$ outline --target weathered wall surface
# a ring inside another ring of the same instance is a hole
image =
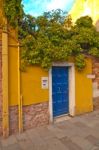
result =
[[[2,27],[1,29],[2,25],[2,21],[3,23],[2,16],[2,0],[0,0],[0,135],[2,135]]]
[[[25,130],[31,128],[37,127],[43,125],[45,125],[49,123],[49,104],[48,102],[45,102],[41,103],[32,105],[26,106],[23,107],[23,116],[24,128]]]
[[[94,106],[95,111],[96,110],[99,109],[99,59],[97,58],[96,60],[94,57],[93,62],[93,74],[95,74],[95,79],[93,81],[93,99],[94,101],[93,100]],[[96,28],[99,33],[99,18],[96,23]]]
[[[19,123],[18,114],[18,106],[11,106],[13,107],[9,107],[9,115],[10,113],[9,118],[9,131],[10,135],[14,133],[18,133],[18,121]]]
[[[49,106],[48,102],[44,102],[42,103],[34,104],[26,106],[23,106],[23,130],[26,130],[31,128],[35,128],[35,127],[47,125],[49,122]],[[10,112],[10,134],[17,133],[18,131],[18,106],[11,106],[9,110]]]
[[[99,59],[93,59],[93,74],[95,75],[95,79],[93,79],[93,93],[94,105],[94,109],[99,109]]]
[[[2,133],[2,41],[0,39],[0,136]]]

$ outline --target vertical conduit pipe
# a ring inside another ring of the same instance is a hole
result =
[[[18,42],[18,104],[19,118],[19,133],[23,132],[23,119],[22,115],[23,117],[22,112],[22,97],[20,93],[21,89],[20,91],[21,87],[20,89],[20,46]]]

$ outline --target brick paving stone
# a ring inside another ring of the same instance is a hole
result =
[[[96,130],[95,127],[93,130],[92,128],[91,135],[93,135],[95,137],[99,139],[99,129]]]
[[[90,135],[85,138],[91,143],[97,146],[99,146],[99,139],[91,135]]]
[[[78,135],[79,137],[79,135],[83,137],[89,136],[88,135],[89,133],[84,131],[83,128],[81,131],[81,127],[78,126],[74,123],[68,122],[64,122],[64,126],[58,128],[60,128],[64,130],[64,134],[65,133],[67,134],[65,135],[69,137],[76,136]],[[65,127],[65,128],[64,129],[64,127]],[[66,129],[66,127],[67,127],[67,128]]]
[[[57,127],[60,129],[65,131],[66,130],[70,130],[75,128],[75,127],[72,123],[67,121],[62,121],[64,122],[58,123],[56,124],[56,128]]]
[[[79,118],[77,122],[77,120],[74,122],[69,121],[65,123],[65,124],[69,126],[69,130],[73,130],[77,133],[78,136],[80,133],[82,133],[82,136],[87,136],[89,131],[90,134],[91,128],[89,127],[85,124],[79,121]],[[72,129],[70,129],[70,128],[71,128]],[[87,132],[86,133],[86,131],[87,131]]]
[[[27,140],[27,135],[24,131],[24,133],[18,134],[16,135],[16,139],[19,141],[23,141]]]
[[[54,134],[51,133],[50,130],[49,131],[47,127],[42,127],[41,129],[41,127],[37,129],[38,132],[41,138],[45,139],[49,139],[50,141],[50,138],[54,138],[55,137]]]
[[[53,134],[58,138],[60,139],[66,136],[66,133],[62,130],[58,128],[55,126],[49,125],[51,126],[48,126],[49,131]]]
[[[19,141],[18,143],[21,149],[24,150],[35,150],[33,149],[34,147],[31,141],[29,140],[25,140],[27,141]],[[14,150],[14,149],[13,148],[13,150]]]
[[[77,118],[75,122],[71,122],[71,120],[67,121],[65,121],[62,123],[57,124],[56,126],[61,129],[65,131],[63,132],[67,134],[65,135],[69,137],[76,136],[80,136],[85,137],[89,135],[92,131],[92,129],[85,124],[79,121],[79,117],[77,122]]]
[[[81,118],[82,117],[76,116],[69,120],[71,123],[77,122],[78,120],[81,121],[83,119]]]
[[[73,129],[68,128],[67,129],[63,129],[64,135],[69,137],[70,139],[70,137],[75,136],[78,134],[78,130],[74,128],[75,129],[71,128]]]
[[[99,120],[98,123],[94,125],[94,129],[98,131],[99,131]],[[98,117],[97,121],[99,119]]]
[[[90,150],[99,150],[99,147],[95,146]]]
[[[77,126],[73,129],[77,131],[77,135],[79,136],[79,135],[83,137],[85,137],[91,134],[92,133],[92,129],[93,128],[89,127],[83,123],[78,121],[78,122],[73,123]]]
[[[84,123],[79,121],[74,123],[76,126],[81,128],[82,129],[88,130],[87,131],[91,129],[92,128],[90,128]]]
[[[27,137],[29,139],[34,143],[42,143],[43,141],[38,132],[38,130],[34,129],[32,130],[26,131]],[[42,128],[42,127],[41,126],[41,128]]]
[[[87,113],[89,114],[85,114],[75,118],[75,117],[69,121],[73,122],[72,123],[78,122],[78,121],[83,123],[89,127],[93,127],[95,123],[94,121],[98,122],[96,121],[99,117],[99,116],[95,115],[91,115],[94,113],[90,114],[92,113]],[[93,121],[92,119],[93,117]]]
[[[46,150],[47,149],[47,145],[44,138],[40,137],[40,135],[38,131],[39,130],[34,129],[26,132],[28,139],[30,139],[33,145],[33,150]],[[42,127],[41,126],[41,128],[42,128]]]
[[[61,142],[70,150],[81,150],[83,149],[72,141],[73,140],[68,139],[68,137],[65,137],[61,139]]]
[[[88,127],[92,128],[94,125],[92,122],[92,118],[85,118],[87,119],[82,118],[81,122],[88,126]]]
[[[73,119],[66,121],[64,121],[64,125],[68,127],[69,128],[73,128],[77,126],[72,122],[70,121]],[[76,123],[78,121],[77,119]]]
[[[86,139],[79,136],[74,136],[76,137],[72,137],[71,140],[76,144],[82,148],[84,150],[90,150],[93,146],[94,148],[94,144],[91,143]]]
[[[14,144],[6,147],[3,147],[2,150],[22,150],[18,144]]]
[[[1,150],[2,147],[1,142],[1,138],[0,140],[0,150]]]
[[[98,123],[99,125],[99,120],[98,122],[99,116],[97,119],[93,120],[90,124],[90,126],[94,128],[94,125],[95,127]]]
[[[1,142],[2,147],[6,147],[10,145],[13,145],[17,143],[17,140],[15,136],[13,135],[14,136],[10,136],[10,137],[6,139],[2,139]]]
[[[56,138],[53,138],[49,140],[44,141],[47,142],[48,147],[47,148],[46,150],[69,150],[67,146],[63,144],[60,140]],[[42,148],[42,150],[43,150],[43,149]]]
[[[99,150],[99,111],[95,111],[95,112],[90,113],[79,116],[77,116],[68,120],[62,121],[64,122],[60,122],[44,127],[40,127],[26,131],[24,133],[11,136],[7,139],[0,139],[0,150]]]

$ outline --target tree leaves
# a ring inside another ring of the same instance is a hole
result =
[[[4,3],[4,12],[6,16],[8,19],[9,24],[13,26],[14,27],[18,26],[18,22],[23,18],[24,11],[23,10],[23,5],[21,4],[22,0],[12,0],[8,1],[10,0],[5,0]]]
[[[53,62],[58,61],[67,61],[70,56],[74,57],[76,68],[77,66],[78,70],[82,70],[86,65],[85,60],[85,55],[91,55],[97,57],[99,57],[99,32],[96,31],[95,26],[93,26],[92,20],[89,16],[85,16],[80,18],[76,21],[75,25],[72,24],[72,19],[70,15],[68,17],[67,13],[59,9],[48,12],[45,12],[42,16],[34,17],[30,15],[26,15],[23,10],[23,6],[22,5],[21,0],[17,1],[18,0],[5,0],[4,11],[10,25],[18,28],[18,35],[20,43],[22,47],[21,58],[22,63],[25,64],[32,65],[37,64],[46,69],[50,68]]]

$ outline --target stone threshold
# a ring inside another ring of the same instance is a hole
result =
[[[66,115],[62,115],[54,118],[54,123],[58,123],[63,121],[70,120],[72,117],[68,114],[64,114]]]

